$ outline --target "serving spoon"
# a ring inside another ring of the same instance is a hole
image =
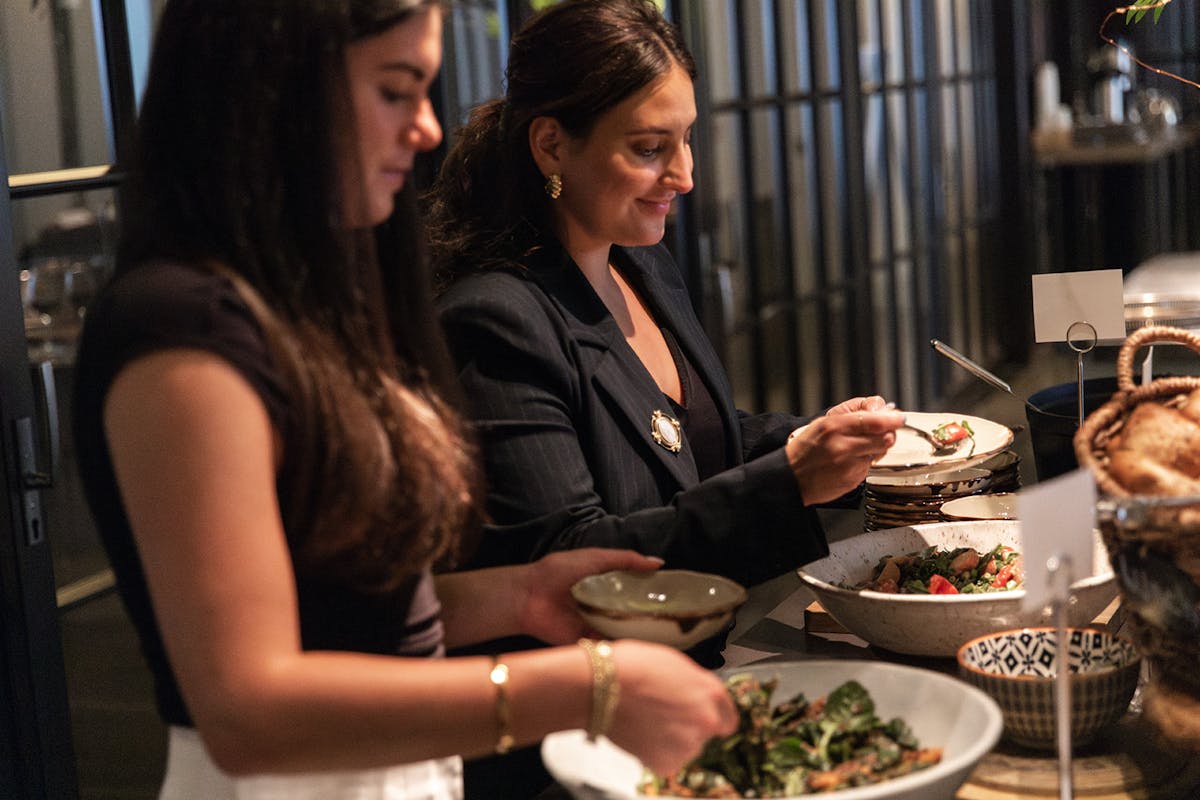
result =
[[[905,422],[901,427],[914,432],[932,445],[933,451],[932,455],[937,456],[946,455],[951,453],[957,451],[965,439],[961,439],[947,444],[940,441],[931,433],[920,428]]]

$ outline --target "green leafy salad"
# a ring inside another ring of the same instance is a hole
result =
[[[985,554],[968,547],[944,549],[933,545],[901,556],[887,555],[880,559],[870,578],[857,584],[841,586],[854,591],[865,589],[888,593],[919,594],[949,594],[990,592],[1011,590],[1021,585],[1024,576],[1021,555],[1012,548],[1004,545],[998,545]]]
[[[711,739],[700,756],[671,778],[648,774],[639,789],[644,795],[698,798],[768,798],[810,794],[875,783],[896,777],[939,763],[942,756],[941,748],[920,748],[905,722],[898,718],[885,723],[875,715],[874,701],[858,682],[849,680],[824,697],[810,702],[801,693],[772,709],[770,701],[778,680],[760,681],[748,673],[731,677],[726,683],[740,714],[739,730],[731,736]]]

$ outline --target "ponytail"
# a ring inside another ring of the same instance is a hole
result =
[[[520,259],[540,243],[548,215],[541,176],[527,146],[528,120],[515,128],[506,99],[489,100],[473,110],[467,123],[457,132],[456,141],[443,162],[435,188],[426,196],[427,230],[436,291],[441,291],[462,274],[504,266],[519,266]]]

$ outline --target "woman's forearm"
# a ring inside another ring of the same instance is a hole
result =
[[[522,633],[518,610],[524,595],[522,572],[528,570],[527,566],[509,566],[437,575],[436,579],[437,593],[441,604],[446,646],[452,648]]]
[[[335,652],[302,652],[266,669],[243,671],[237,686],[225,686],[192,704],[196,725],[216,763],[232,774],[276,773],[367,768],[459,754],[468,757],[492,752],[500,734],[496,710],[496,688],[489,679],[491,660],[481,657],[450,659],[410,659]],[[533,743],[552,731],[587,725],[592,678],[585,653],[573,646],[506,655],[510,675],[506,688],[511,715],[511,732],[517,745]]]

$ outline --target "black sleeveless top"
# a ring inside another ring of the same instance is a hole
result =
[[[229,280],[200,268],[176,263],[155,263],[133,269],[108,286],[88,312],[77,359],[74,425],[80,471],[87,499],[118,582],[118,586],[154,678],[158,711],[167,724],[191,725],[191,719],[167,659],[131,528],[122,504],[102,425],[103,401],[120,369],[139,357],[156,351],[177,348],[204,349],[226,360],[250,383],[266,407],[272,423],[285,442],[298,434],[289,417],[288,397],[256,319]],[[425,569],[390,593],[365,593],[350,587],[297,578],[302,647],[307,650],[333,650],[426,657],[444,656],[440,610],[431,573]]]

